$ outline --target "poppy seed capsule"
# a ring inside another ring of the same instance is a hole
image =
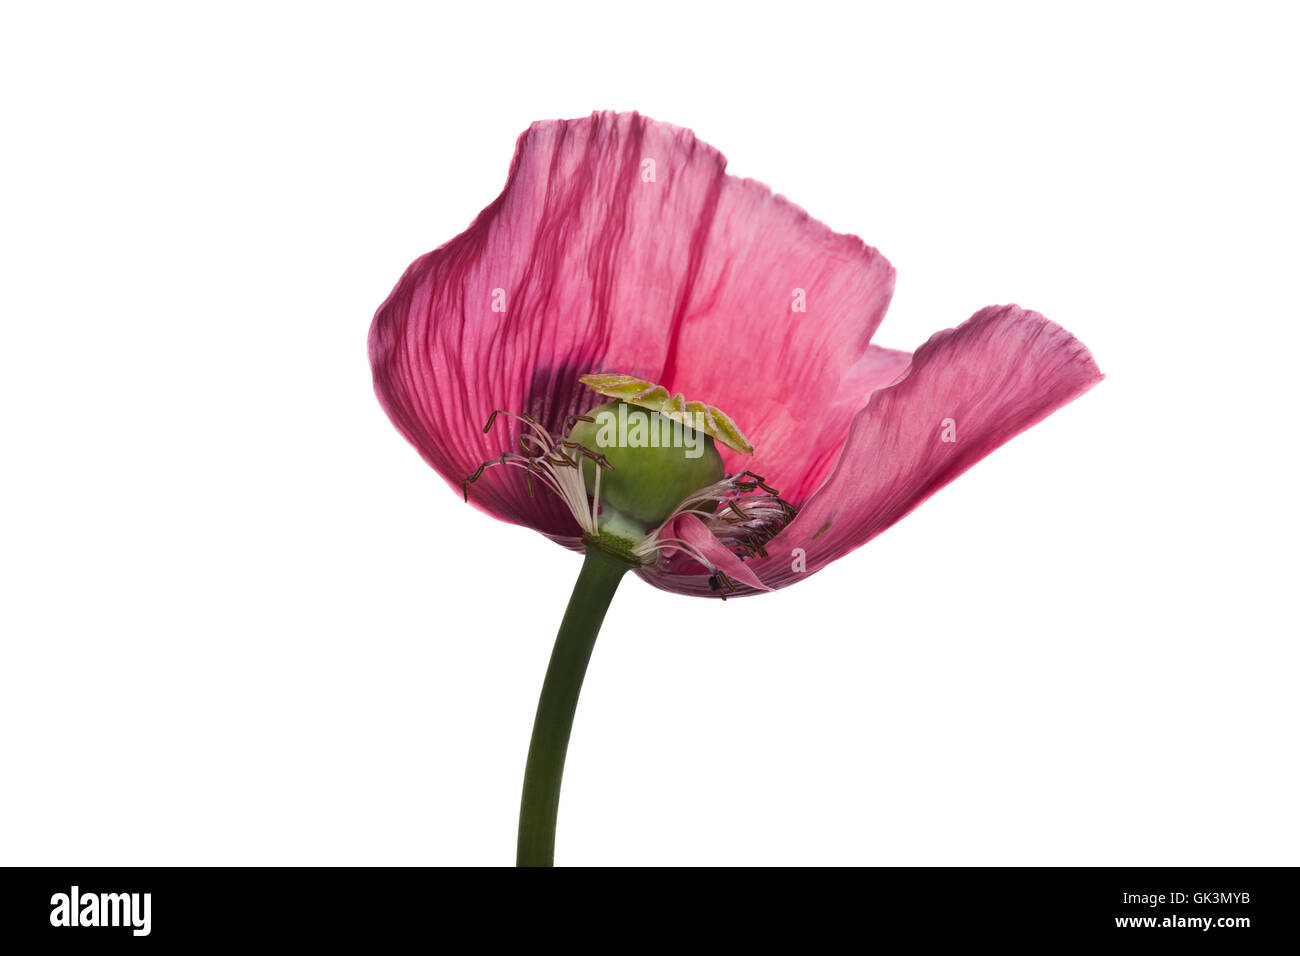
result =
[[[653,528],[670,516],[676,506],[691,494],[724,478],[723,462],[711,436],[655,412],[614,400],[591,409],[570,431],[568,438],[597,455],[603,455],[612,467],[599,469],[599,498],[602,509],[613,509],[624,517]],[[588,492],[595,488],[597,464],[586,457],[581,461]]]

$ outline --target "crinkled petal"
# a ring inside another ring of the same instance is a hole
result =
[[[801,454],[794,438],[813,434],[824,447],[837,446],[842,438],[821,415],[836,402],[842,381],[863,355],[892,291],[893,271],[885,259],[854,237],[838,235],[756,182],[726,176],[724,157],[685,130],[632,114],[599,113],[581,120],[537,123],[520,138],[505,189],[464,233],[412,264],[375,316],[369,341],[376,393],[395,425],[443,477],[456,487],[485,460],[516,449],[518,425],[500,420],[490,435],[480,429],[493,409],[531,412],[551,432],[562,432],[566,418],[598,403],[577,378],[588,372],[624,371],[721,407],[759,448],[755,460],[729,454],[732,469],[763,468],[797,485],[819,457]],[[562,540],[577,534],[577,526],[558,500],[541,493],[531,498],[518,471],[494,467],[470,490],[471,501],[500,519],[533,527]],[[802,288],[805,311],[797,311],[796,290]]]
[[[795,439],[806,458],[803,468],[791,479],[775,469],[769,474],[758,471],[779,488],[782,498],[800,507],[826,479],[838,458],[854,416],[860,411],[874,391],[894,383],[909,369],[912,358],[910,353],[872,345],[849,369],[839,384],[834,397],[818,422],[804,434]]]
[[[876,391],[855,418],[834,471],[786,530],[769,545],[770,556],[757,571],[770,584],[781,587],[805,576],[805,572],[792,570],[791,549],[804,548],[808,574],[864,544],[1002,444],[1089,390],[1103,377],[1087,348],[1067,331],[1037,313],[1012,306],[984,308],[958,328],[938,333],[916,352],[909,371],[898,384]]]
[[[765,547],[769,556],[745,562],[769,588],[791,585],[870,540],[1003,443],[1089,390],[1103,377],[1086,347],[1063,329],[1036,312],[1005,306],[985,308],[959,327],[936,334],[914,354],[909,369],[898,383],[877,389],[854,418],[846,442],[828,479],[804,504],[795,520]],[[676,592],[709,595],[707,580],[677,573],[653,583]]]

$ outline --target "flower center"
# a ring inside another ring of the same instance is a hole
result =
[[[794,517],[794,509],[758,476],[750,472],[727,476],[715,440],[750,455],[754,449],[728,416],[716,408],[670,396],[666,389],[623,375],[589,375],[580,379],[600,394],[616,398],[569,420],[566,436],[556,439],[530,415],[494,411],[483,430],[488,433],[499,414],[515,418],[525,426],[519,439],[520,453],[506,452],[486,462],[464,481],[465,496],[487,467],[498,465],[521,468],[532,495],[534,479],[564,502],[582,530],[583,541],[639,566],[653,565],[680,551],[710,570],[722,591],[731,588],[730,582],[694,545],[670,535],[672,523],[681,515],[697,516],[721,543],[741,558],[767,554],[762,547]]]

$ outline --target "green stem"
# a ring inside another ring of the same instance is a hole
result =
[[[589,547],[557,635],[540,696],[526,764],[520,812],[517,852],[517,866],[552,866],[562,773],[570,734],[581,687],[595,641],[609,605],[621,579],[631,565],[593,547]]]

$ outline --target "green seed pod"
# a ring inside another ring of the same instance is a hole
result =
[[[569,439],[606,458],[613,469],[600,469],[599,499],[602,509],[610,509],[649,528],[659,525],[685,497],[724,478],[723,462],[712,437],[664,415],[615,400],[593,408],[584,416],[594,421],[578,421],[568,435]],[[584,459],[582,465],[588,493],[594,492],[597,467],[594,462]]]

